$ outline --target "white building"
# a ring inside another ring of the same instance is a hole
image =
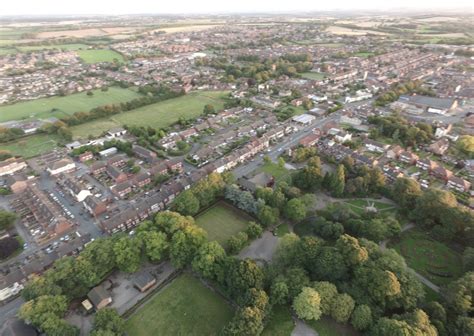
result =
[[[47,169],[50,175],[54,176],[62,173],[66,173],[74,171],[76,167],[75,163],[71,160],[67,158],[64,158],[49,165]]]
[[[308,125],[314,122],[316,118],[316,117],[309,114],[300,114],[302,115],[294,116],[292,119],[292,121],[305,125]]]

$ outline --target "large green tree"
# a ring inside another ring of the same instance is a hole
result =
[[[293,308],[297,316],[302,319],[309,320],[319,320],[322,314],[320,306],[320,297],[317,291],[312,288],[308,287],[303,287],[301,293],[294,299],[293,304]]]

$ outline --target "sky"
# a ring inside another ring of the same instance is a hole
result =
[[[338,10],[388,10],[396,8],[423,10],[454,8],[468,8],[474,14],[473,0],[402,0],[393,1],[375,0],[332,0],[328,1],[306,0],[173,0],[47,0],[3,0],[0,6],[0,16],[7,15],[52,15],[71,14],[75,15],[86,14],[142,14],[146,13],[155,14],[184,14],[227,13],[274,12],[292,12]]]

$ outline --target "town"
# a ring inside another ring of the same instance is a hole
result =
[[[56,23],[46,20],[0,19],[0,329],[2,335],[281,335],[462,335],[474,334],[473,305],[474,279],[474,189],[474,26],[471,12],[452,15],[431,14],[351,16],[309,15],[216,16],[194,18],[193,22],[170,16],[93,17]]]

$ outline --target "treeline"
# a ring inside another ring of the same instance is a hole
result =
[[[432,96],[436,96],[435,92],[428,88],[421,87],[423,81],[417,80],[413,81],[409,81],[405,83],[399,83],[394,85],[391,89],[380,94],[374,102],[375,106],[384,106],[399,99],[400,96],[405,94],[416,93],[421,95]]]
[[[388,137],[406,147],[410,147],[429,143],[433,138],[434,133],[431,125],[423,122],[418,122],[413,124],[404,118],[398,115],[392,115],[387,117],[379,116],[374,116],[368,117],[368,122],[376,127],[372,128],[370,132],[370,137],[375,140],[381,136]]]

